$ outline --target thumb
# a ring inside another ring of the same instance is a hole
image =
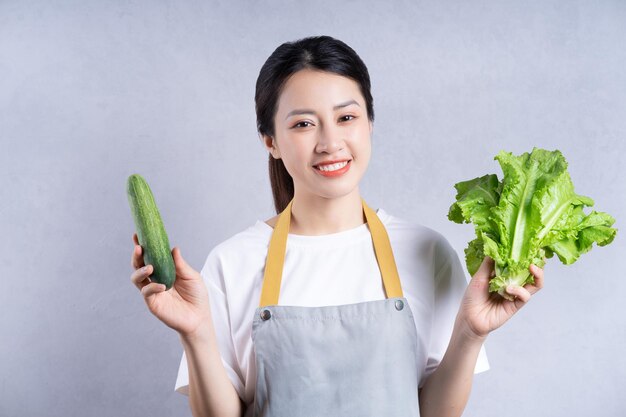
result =
[[[190,277],[195,272],[193,268],[186,262],[182,256],[179,248],[175,246],[172,250],[172,255],[174,260],[177,277],[178,276],[185,278]]]
[[[488,256],[485,256],[479,268],[476,272],[472,278],[471,283],[473,286],[482,288],[488,285],[489,280],[491,277],[494,266],[495,263],[493,259]]]

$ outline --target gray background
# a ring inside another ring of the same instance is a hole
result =
[[[177,334],[152,317],[129,279],[133,226],[125,192],[125,179],[134,171],[145,175],[153,189],[172,242],[198,270],[213,246],[241,230],[274,214],[266,168],[267,155],[255,133],[254,86],[261,64],[280,43],[315,34],[329,34],[345,41],[361,55],[371,72],[376,113],[371,164],[361,190],[370,205],[443,232],[461,255],[473,227],[451,224],[446,218],[456,182],[501,170],[492,158],[500,149],[521,153],[535,146],[563,151],[578,193],[594,197],[597,210],[612,213],[619,227],[626,215],[626,69],[626,1],[496,1],[314,2],[258,1],[241,2],[163,1],[41,2],[0,0],[0,279],[0,416],[189,416],[186,397],[172,391],[182,350]],[[465,416],[624,416],[626,322],[623,230],[611,246],[594,249],[569,268],[553,260],[546,267],[546,287],[510,323],[490,336],[486,344],[492,370],[477,376]]]

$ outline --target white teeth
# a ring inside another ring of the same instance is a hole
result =
[[[319,169],[323,171],[334,171],[342,168],[346,166],[348,162],[349,161],[347,161],[343,162],[329,165],[322,165],[318,166]]]

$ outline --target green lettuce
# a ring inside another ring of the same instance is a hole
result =
[[[504,175],[502,181],[492,174],[455,184],[457,190],[456,201],[450,208],[447,218],[457,223],[473,223],[477,237],[469,243],[465,250],[467,271],[473,276],[486,255],[495,260],[495,276],[490,281],[489,290],[510,299],[505,290],[510,283],[521,286],[535,282],[528,269],[531,263],[543,268],[546,259],[556,254],[563,264],[571,264],[591,249],[593,242],[602,247],[612,242],[618,230],[611,227],[615,221],[609,214],[595,211],[587,214],[582,209],[595,205],[592,199],[575,193],[573,184],[567,170],[567,162],[559,150],[551,151],[535,148],[531,152],[516,156],[502,150],[494,159],[499,162]]]

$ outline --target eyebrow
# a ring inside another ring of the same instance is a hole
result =
[[[310,109],[297,109],[288,113],[285,118],[286,119],[294,115],[309,114],[315,114],[315,111]],[[332,110],[337,110],[348,106],[354,104],[360,107],[360,105],[354,99],[338,104],[332,108],[334,109]]]

